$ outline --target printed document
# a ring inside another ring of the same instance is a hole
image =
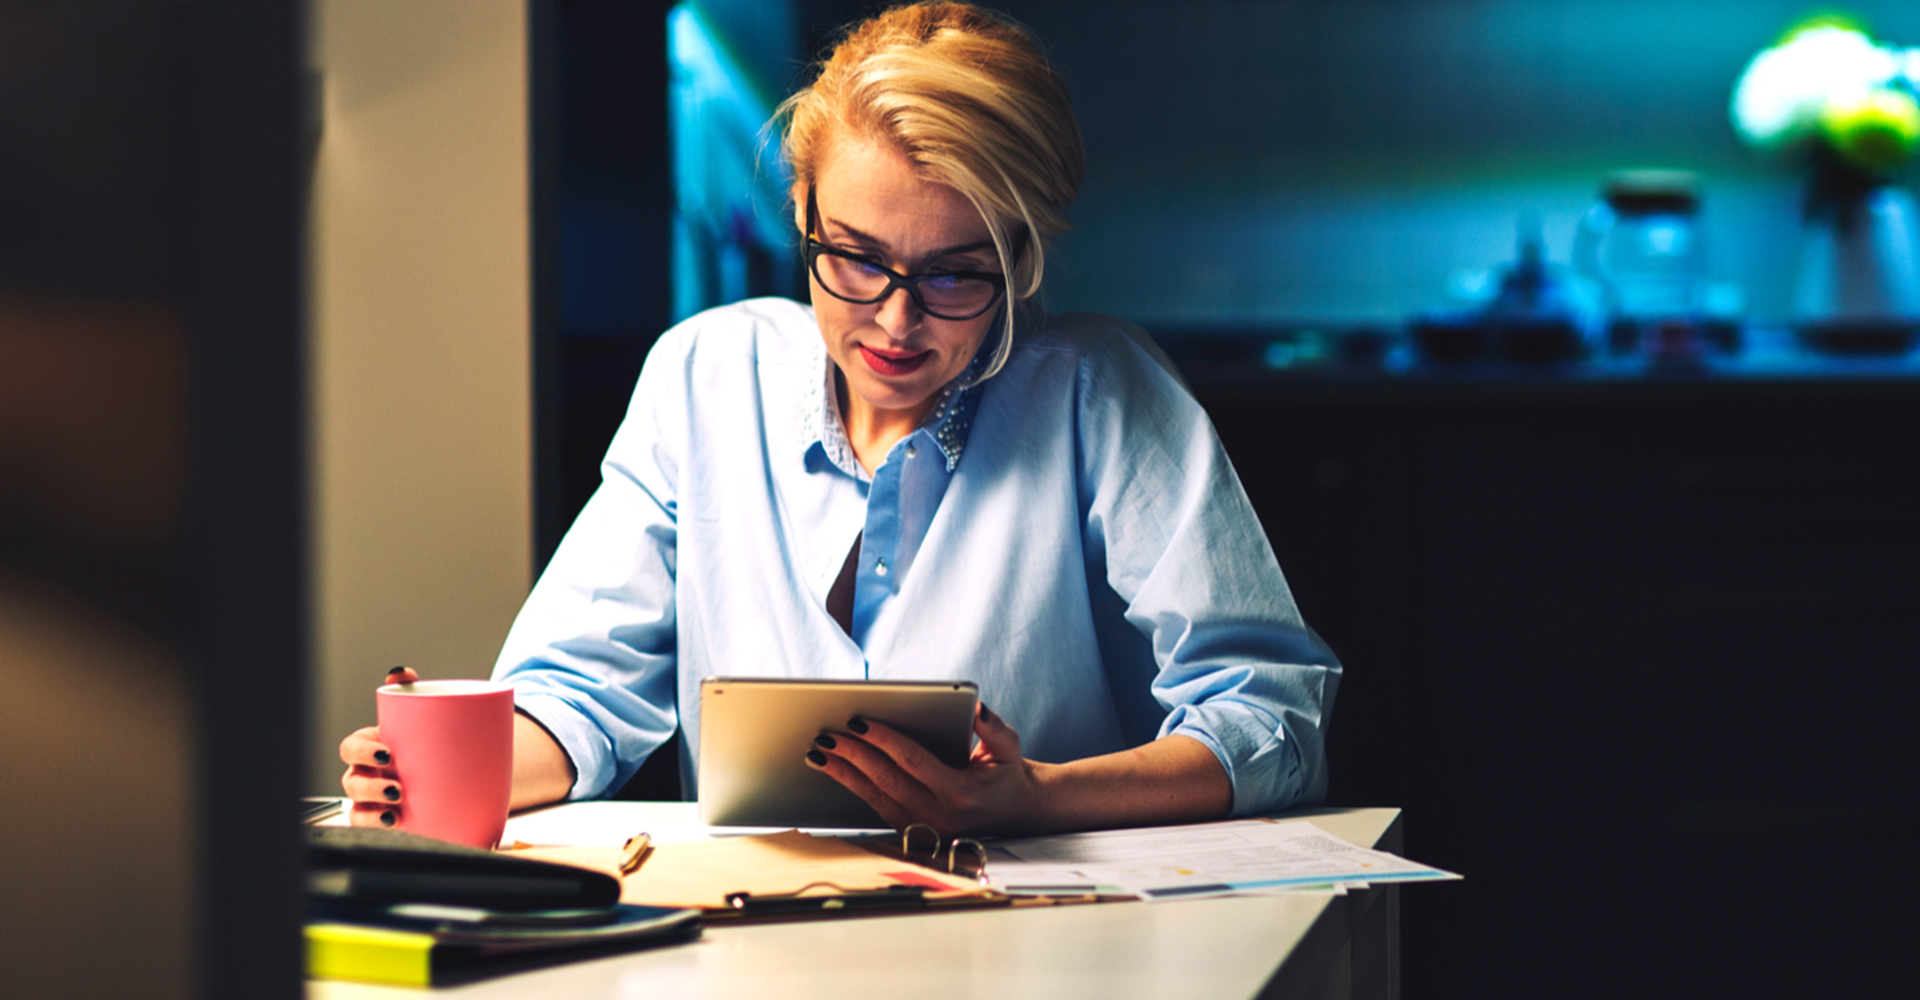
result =
[[[1119,892],[1150,900],[1289,891],[1335,893],[1376,883],[1455,879],[1459,876],[1387,853],[1360,847],[1327,833],[1307,820],[1277,821],[1254,819],[1200,824],[999,840],[989,843],[988,877],[996,889],[1012,894],[1083,892]]]

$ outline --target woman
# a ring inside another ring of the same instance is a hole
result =
[[[685,730],[682,778],[694,790],[699,680],[712,675],[974,680],[982,694],[973,760],[952,770],[880,723],[793,749],[874,806],[889,824],[929,823],[943,832],[1062,830],[1251,814],[1325,797],[1323,734],[1340,667],[1301,621],[1270,549],[1204,413],[1140,330],[1103,316],[1047,316],[1036,305],[1049,239],[1062,232],[1083,171],[1080,139],[1063,84],[1025,32],[970,5],[930,3],[893,9],[856,28],[780,114],[813,306],[766,298],[712,310],[671,329],[654,348],[603,467],[604,478],[520,612],[494,673],[517,690],[515,807],[614,792],[678,726]],[[406,807],[375,730],[341,744],[356,823],[392,825]]]

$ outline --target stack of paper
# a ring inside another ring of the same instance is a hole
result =
[[[1377,883],[1456,879],[1460,876],[1338,839],[1306,820],[1277,821],[1256,819],[1167,827],[1134,829],[993,841],[989,846],[988,876],[995,890],[1014,895],[1117,894],[1155,900],[1276,892],[1339,893]]]

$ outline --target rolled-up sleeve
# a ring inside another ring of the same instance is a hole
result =
[[[1204,411],[1137,330],[1119,326],[1081,359],[1077,407],[1081,493],[1088,549],[1104,560],[1106,580],[1126,606],[1125,619],[1149,639],[1157,668],[1151,694],[1167,712],[1158,735],[1180,734],[1196,739],[1215,753],[1232,781],[1235,816],[1324,801],[1328,783],[1324,733],[1342,669],[1328,648],[1303,622],[1271,547]]]
[[[689,331],[683,327],[667,333],[649,355],[628,412],[602,464],[603,481],[564,538],[515,621],[494,669],[494,678],[515,687],[517,708],[537,720],[559,743],[577,770],[570,799],[597,798],[620,788],[676,729],[676,625],[677,483],[684,433]]]

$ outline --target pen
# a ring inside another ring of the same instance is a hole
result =
[[[623,846],[623,854],[619,869],[622,875],[628,874],[638,869],[644,862],[651,849],[651,839],[648,833],[641,831],[628,840]]]
[[[897,885],[880,889],[844,891],[836,894],[807,896],[799,893],[757,895],[747,892],[728,893],[724,898],[731,908],[745,915],[781,915],[801,913],[829,913],[848,910],[922,908],[927,905],[924,887]]]
[[[328,818],[342,809],[343,801],[332,797],[302,798],[302,821],[307,824],[314,824]]]

